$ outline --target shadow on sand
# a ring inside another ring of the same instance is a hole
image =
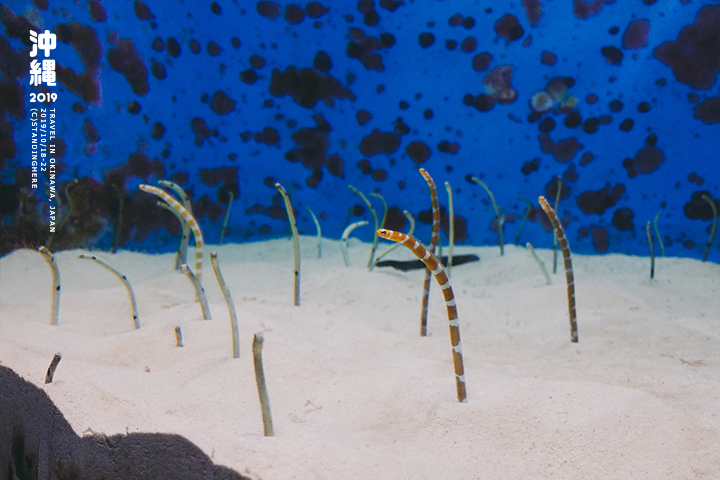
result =
[[[20,377],[9,368],[0,365],[0,478],[11,480],[171,480],[249,480],[237,472],[214,464],[211,459],[190,441],[179,435],[156,433],[135,433],[126,435],[78,437],[62,414],[43,391]]]

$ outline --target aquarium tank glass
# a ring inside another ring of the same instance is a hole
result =
[[[537,203],[542,194],[556,207],[575,253],[649,255],[647,232],[662,240],[666,255],[703,257],[719,203],[720,135],[720,2],[707,0],[520,0],[514,1],[362,0],[355,2],[230,1],[4,0],[0,6],[0,243],[3,254],[20,247],[127,249],[155,252],[175,250],[181,225],[171,212],[156,205],[156,198],[138,187],[170,179],[189,193],[194,215],[210,243],[260,241],[289,233],[285,204],[274,184],[282,183],[293,201],[300,234],[315,235],[314,211],[325,237],[339,238],[347,224],[371,219],[367,206],[349,185],[368,195],[377,192],[387,201],[386,227],[407,232],[406,209],[417,221],[416,235],[428,243],[432,218],[427,184],[417,170],[426,169],[437,182],[444,244],[448,244],[448,185],[453,197],[455,242],[466,245],[497,245],[500,228],[506,244],[552,246],[551,225]],[[371,242],[373,228],[363,227],[355,235]],[[711,261],[720,260],[717,240],[708,254]],[[381,216],[384,208],[378,197],[367,196]],[[492,196],[473,177],[486,184]]]

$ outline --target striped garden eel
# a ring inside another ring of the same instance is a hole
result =
[[[424,247],[413,237],[393,230],[381,229],[377,231],[379,237],[401,243],[411,250],[425,264],[427,268],[435,277],[441,289],[445,300],[449,323],[450,336],[453,354],[453,362],[456,381],[457,398],[462,403],[467,397],[466,390],[463,360],[461,344],[459,323],[455,298],[446,273],[442,265],[433,254]]]
[[[576,315],[575,290],[574,285],[574,277],[572,265],[571,254],[566,236],[557,216],[554,210],[543,196],[539,196],[539,201],[540,205],[547,215],[553,225],[555,233],[562,250],[565,265],[567,286],[568,304],[571,335],[571,341],[577,343],[578,341],[578,333]]]
[[[176,270],[180,270],[182,264],[187,263],[187,255],[190,232],[190,226],[184,221],[182,217],[178,217],[182,227],[182,236],[178,251],[176,258]],[[189,197],[181,186],[174,182],[167,180],[159,180],[158,185],[175,193],[180,199],[182,204],[189,213],[193,216],[192,205]]]
[[[198,281],[201,281],[204,242],[203,235],[197,222],[191,213],[179,202],[168,193],[157,187],[145,184],[142,184],[138,187],[145,192],[158,196],[168,204],[178,215],[182,217],[189,226],[194,236],[196,244],[196,264],[195,275]]]
[[[429,173],[424,169],[420,167],[419,171],[427,183],[430,191],[433,223],[432,224],[432,234],[429,247],[430,253],[434,255],[438,241],[440,223],[439,206],[437,196],[437,192],[435,184]],[[431,282],[431,270],[427,267],[423,288],[421,316],[420,336],[427,336],[427,317],[429,297],[429,293]]]

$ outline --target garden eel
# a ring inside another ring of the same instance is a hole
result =
[[[416,239],[403,233],[385,229],[381,229],[377,231],[379,237],[401,243],[411,250],[422,261],[435,277],[442,291],[445,301],[448,317],[453,356],[453,362],[456,381],[457,398],[462,403],[467,397],[466,390],[458,314],[454,294],[445,270],[434,255],[420,244]]]
[[[140,184],[139,188],[148,193],[158,196],[163,200],[176,212],[181,216],[189,226],[194,236],[196,244],[196,267],[195,275],[199,282],[201,279],[203,255],[203,250],[204,242],[202,233],[197,222],[191,213],[181,204],[168,193],[157,187],[145,184]]]
[[[439,209],[436,186],[430,174],[424,169],[420,167],[419,171],[426,181],[430,191],[433,221],[432,226],[432,234],[429,247],[431,253],[434,255],[435,253],[439,235],[440,220]],[[429,293],[431,282],[431,270],[426,268],[426,273],[424,281],[422,302],[421,317],[420,336],[427,336],[427,317],[429,298]]]
[[[539,201],[540,205],[547,215],[553,226],[557,239],[560,244],[564,259],[566,274],[568,302],[569,317],[571,332],[571,341],[577,343],[578,341],[578,333],[576,315],[575,290],[574,287],[574,278],[570,248],[563,229],[554,210],[543,196],[539,196]]]

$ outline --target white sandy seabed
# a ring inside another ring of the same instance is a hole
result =
[[[570,343],[565,280],[561,262],[550,286],[524,248],[509,247],[501,258],[497,247],[455,248],[455,254],[477,253],[482,261],[452,268],[452,280],[459,311],[468,395],[466,403],[457,402],[446,313],[439,287],[432,281],[428,338],[418,336],[423,271],[366,270],[369,244],[350,241],[351,267],[345,267],[338,242],[324,239],[322,259],[317,258],[316,238],[302,237],[301,307],[292,306],[292,248],[289,239],[217,247],[221,268],[237,305],[242,357],[233,360],[228,310],[208,261],[202,275],[214,319],[204,321],[189,280],[173,269],[174,255],[94,252],[127,275],[137,295],[142,328],[134,331],[127,294],[118,279],[100,266],[77,257],[81,250],[57,253],[62,285],[59,326],[49,326],[51,278],[43,256],[29,250],[20,250],[0,259],[0,362],[45,391],[79,435],[166,432],[184,435],[219,463],[256,479],[601,479],[665,479],[720,478],[720,265],[679,258],[657,258],[655,281],[649,279],[649,259],[622,255],[574,256],[580,342]],[[263,356],[276,436],[264,437],[251,351],[253,332],[265,332]],[[49,361],[58,350],[63,356],[52,384],[43,384]],[[401,260],[415,259],[403,246],[390,255]],[[185,347],[175,346],[174,326],[182,327]],[[540,249],[539,254],[550,266],[553,252]]]

